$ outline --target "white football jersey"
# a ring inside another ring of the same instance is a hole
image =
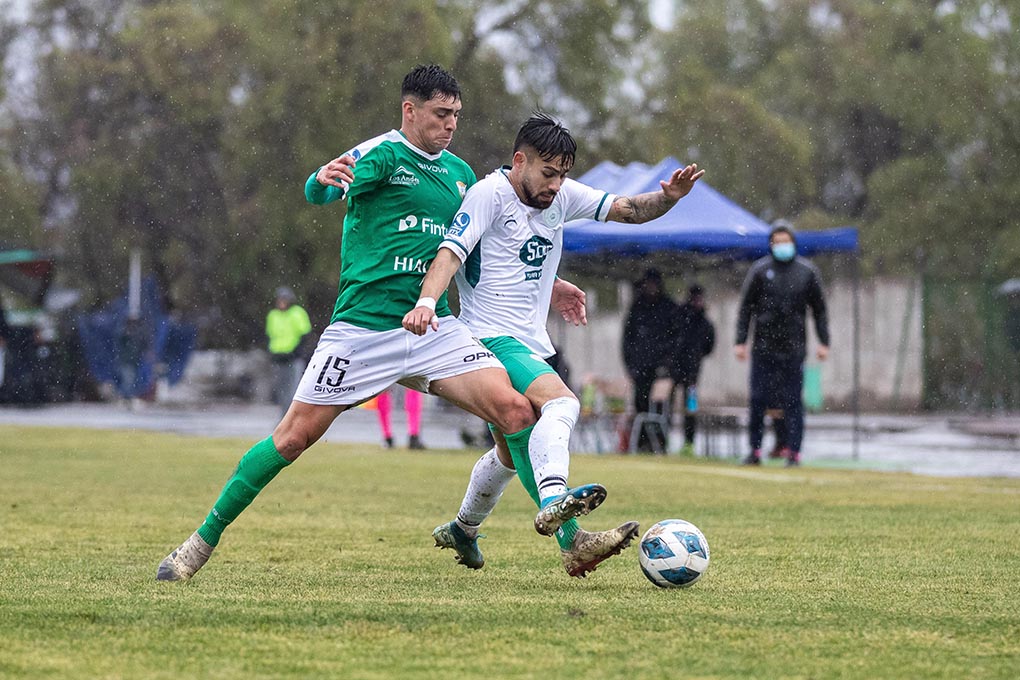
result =
[[[507,176],[509,168],[501,168],[491,173],[469,189],[440,246],[451,250],[464,262],[456,275],[461,307],[460,318],[478,338],[513,336],[545,359],[555,353],[546,325],[553,285],[562,252],[564,222],[585,218],[605,221],[616,196],[567,178],[550,206],[544,210],[529,207],[520,201]]]

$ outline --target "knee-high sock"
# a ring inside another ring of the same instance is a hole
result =
[[[530,427],[515,433],[504,435],[509,450],[519,478],[523,486],[537,506],[542,507],[529,450],[529,443],[534,427]],[[575,518],[563,524],[555,536],[561,549],[569,549],[573,542],[574,536],[579,527]]]
[[[216,546],[224,529],[239,516],[242,511],[250,505],[257,495],[282,469],[290,464],[277,450],[270,436],[256,444],[242,457],[202,526],[197,530],[202,539],[212,546]]]
[[[388,439],[392,438],[391,413],[392,408],[390,395],[388,391],[384,391],[377,396],[377,409],[380,425],[384,439]]]
[[[560,495],[566,490],[569,467],[569,442],[572,430],[579,416],[579,401],[570,397],[562,397],[548,401],[542,408],[541,415],[533,430],[529,446],[529,452],[537,486],[541,500]]]
[[[404,404],[407,417],[407,431],[409,436],[419,435],[420,429],[423,396],[421,392],[408,388],[405,392],[405,399]]]
[[[467,489],[457,516],[457,521],[466,532],[477,534],[477,529],[493,510],[506,487],[516,474],[516,470],[505,467],[498,458],[495,446],[478,459],[473,469]]]

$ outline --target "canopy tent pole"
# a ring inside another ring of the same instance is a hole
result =
[[[859,391],[860,387],[860,266],[859,262],[860,258],[859,251],[854,251],[852,258],[853,319],[852,404],[853,419],[852,432],[852,458],[856,461],[859,457],[860,421]]]

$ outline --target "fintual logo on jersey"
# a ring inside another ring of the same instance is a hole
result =
[[[425,162],[417,162],[417,166],[423,170],[429,171],[433,173],[440,174],[450,174],[447,168],[435,164],[423,163]]]
[[[349,152],[349,153],[355,160],[356,161],[360,159],[362,155],[361,151],[356,148]]]
[[[446,235],[449,236],[461,236],[470,224],[471,220],[469,215],[464,212],[458,212],[454,217],[452,221],[452,226],[447,230]]]
[[[530,270],[525,273],[525,281],[536,280],[540,280],[542,273],[542,269],[536,270]]]
[[[418,178],[412,171],[408,170],[405,166],[401,165],[396,168],[396,169],[390,177],[388,181],[389,185],[417,186],[420,180]]]
[[[326,359],[318,376],[313,389],[316,393],[329,394],[338,394],[355,390],[356,386],[342,384],[347,372],[347,368],[350,364],[350,360],[337,356],[330,355]]]
[[[528,266],[539,267],[543,264],[549,252],[554,246],[551,240],[534,234],[530,239],[521,246],[519,253],[520,260]]]
[[[429,217],[419,218],[412,214],[400,219],[398,223],[398,232],[404,232],[413,230],[432,235],[446,236],[447,230],[446,225],[435,221]]]
[[[554,201],[553,204],[542,212],[542,218],[547,227],[553,228],[557,227],[561,222],[562,218],[562,207]]]
[[[462,199],[466,194],[467,186],[464,182],[456,181],[456,185],[460,196]]]
[[[404,273],[416,273],[423,274],[427,273],[428,266],[430,261],[411,256],[405,257],[395,255],[394,260],[393,271]]]

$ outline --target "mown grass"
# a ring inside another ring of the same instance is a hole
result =
[[[703,580],[688,590],[656,590],[639,572],[633,547],[585,580],[567,578],[552,540],[534,534],[532,503],[515,482],[485,527],[486,568],[471,573],[431,546],[430,530],[456,512],[475,453],[385,451],[375,447],[318,445],[276,479],[228,532],[209,565],[189,584],[155,583],[156,563],[199,524],[248,441],[192,438],[165,434],[0,427],[0,677],[255,678],[561,678],[682,677],[709,678],[1016,678],[1020,668],[1020,480],[950,479],[807,468],[747,470],[730,464],[645,457],[575,456],[572,481],[602,481],[611,491],[606,503],[582,523],[597,530],[634,518],[645,526],[669,516],[692,520],[704,531],[712,547],[712,568]]]

